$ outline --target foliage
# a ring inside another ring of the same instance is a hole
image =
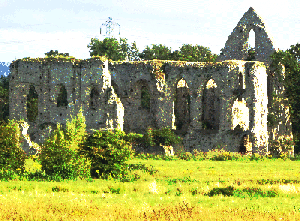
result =
[[[48,51],[50,52],[45,53],[45,56],[48,57],[55,57],[60,56],[69,57],[69,53],[58,53],[58,50],[53,51],[53,50]]]
[[[126,136],[124,132],[119,130],[111,130],[101,131],[99,130],[92,134],[88,135],[84,143],[80,145],[80,153],[84,154],[87,158],[91,160],[91,176],[97,178],[101,177],[106,178],[110,175],[114,178],[126,175],[126,165],[125,161],[128,160],[133,153],[131,149],[130,143],[124,140]]]
[[[17,171],[24,172],[24,163],[25,165],[26,154],[22,148],[20,144],[20,140],[21,132],[19,127],[19,123],[13,120],[9,120],[9,123],[6,125],[1,125],[0,128],[0,170],[3,169],[8,169],[16,172]]]
[[[42,164],[42,168],[48,176],[58,176],[63,179],[67,179],[86,178],[90,176],[90,163],[88,159],[79,154],[78,148],[79,149],[78,145],[82,143],[84,138],[85,132],[85,119],[82,114],[82,108],[79,113],[75,119],[72,119],[72,123],[67,122],[65,130],[60,128],[60,123],[57,127],[52,135],[46,141],[42,146],[38,161]]]
[[[164,60],[185,61],[192,62],[215,62],[217,55],[211,53],[210,49],[206,47],[198,45],[184,44],[180,48],[180,50],[176,50],[172,52],[171,53],[171,48],[161,44],[157,45],[156,44],[152,44],[152,48],[151,49],[148,45],[139,55],[142,60],[151,60],[155,59]]]
[[[179,59],[180,61],[197,62],[215,62],[217,57],[217,55],[213,54],[212,53],[208,47],[201,46],[199,45],[183,44],[181,48],[180,46]]]
[[[170,60],[171,49],[170,48],[166,46],[161,44],[157,45],[156,44],[152,44],[152,48],[151,49],[148,45],[139,55],[139,57],[143,60],[151,60],[155,59],[164,60]]]
[[[246,61],[254,61],[255,59],[255,48],[250,48],[248,51],[248,58],[247,56]]]
[[[225,188],[213,188],[212,191],[211,189],[207,195],[211,197],[215,195],[233,196],[234,194],[234,187],[230,186],[229,186]]]
[[[66,124],[66,128],[64,132],[65,136],[65,139],[68,143],[69,147],[73,150],[79,151],[78,150],[78,145],[82,143],[84,140],[84,136],[87,134],[86,131],[85,117],[83,116],[83,112],[82,108],[81,108],[76,118],[73,118],[72,116],[72,120],[71,122],[67,121]]]
[[[210,160],[215,161],[225,161],[232,160],[233,158],[232,153],[227,151],[223,149],[215,149],[211,151],[208,152],[210,152],[209,156],[210,154]]]
[[[145,144],[151,146],[159,146],[157,145],[169,146],[180,143],[182,140],[182,138],[178,136],[169,128],[154,129],[150,127],[148,127],[143,139]]]
[[[87,47],[90,49],[90,56],[104,56],[114,61],[124,60],[128,59],[129,60],[139,60],[138,55],[138,49],[135,42],[130,46],[127,42],[127,38],[120,38],[120,42],[118,42],[118,40],[114,38],[106,38],[102,41],[98,41],[100,40],[92,37],[91,42]]]
[[[272,59],[271,67],[274,71],[274,77],[280,81],[284,83],[285,91],[284,97],[287,97],[289,102],[291,118],[290,119],[292,123],[292,130],[294,138],[295,144],[295,151],[297,154],[300,150],[300,144],[299,140],[300,136],[300,86],[299,88],[300,82],[300,44],[298,43],[295,45],[291,45],[290,49],[284,51],[278,50],[280,51],[274,52],[271,56],[271,61]],[[281,64],[285,66],[285,78],[279,74],[281,69]],[[273,107],[273,104],[269,105]]]
[[[245,198],[245,195],[247,195],[251,197],[273,197],[278,196],[278,192],[273,190],[265,191],[263,191],[259,188],[250,188],[248,187],[241,190],[235,190],[234,192],[234,196]]]
[[[277,140],[270,141],[269,144],[269,149],[271,153],[274,157],[279,157],[285,159],[288,157],[293,149],[294,144],[295,144],[292,138],[293,137],[289,137],[281,136],[283,137],[278,137]]]

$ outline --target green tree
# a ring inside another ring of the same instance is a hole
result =
[[[216,60],[217,56],[218,55],[212,54],[211,50],[207,47],[202,46],[198,45],[192,46],[194,45],[188,44],[183,44],[182,48],[181,46],[180,49],[179,56],[179,60],[183,61],[196,62],[213,62]]]
[[[164,60],[170,60],[171,56],[171,48],[168,48],[167,46],[160,44],[158,45],[152,44],[152,48],[151,49],[148,45],[139,55],[139,57],[143,60],[151,60],[155,59]]]
[[[155,59],[164,60],[183,61],[194,62],[213,62],[217,59],[217,55],[212,53],[209,48],[203,46],[197,45],[194,46],[190,44],[183,44],[180,48],[180,50],[176,50],[172,52],[171,53],[171,48],[161,44],[157,45],[153,44],[151,49],[148,45],[139,55],[139,57],[144,60],[151,60]]]
[[[132,61],[139,61],[140,59],[139,55],[139,51],[137,47],[136,42],[134,41],[131,46],[129,52],[129,60]]]
[[[118,40],[114,38],[106,38],[102,41],[98,41],[100,40],[92,37],[91,42],[87,47],[90,49],[90,56],[105,56],[109,59],[116,61],[121,60],[138,60],[138,49],[135,42],[130,46],[127,39],[125,38],[120,38],[120,42],[118,42]]]
[[[64,56],[68,57],[69,55],[69,53],[58,53],[58,50],[53,51],[53,50],[48,51],[50,52],[45,53],[45,56],[50,57],[51,56],[55,56],[53,57],[58,56]]]

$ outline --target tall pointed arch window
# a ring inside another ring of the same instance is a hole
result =
[[[65,87],[62,83],[60,86],[60,90],[57,98],[57,107],[64,107],[68,105],[67,96],[67,92]]]
[[[36,91],[34,86],[30,84],[29,93],[27,96],[27,117],[30,122],[34,122],[35,121],[38,114],[38,95]]]
[[[249,37],[247,42],[248,46],[247,51],[248,49],[248,56],[246,60],[251,61],[255,60],[255,53],[256,55],[255,48],[255,33],[253,29],[251,29],[249,33]]]
[[[150,110],[150,94],[149,89],[146,85],[142,85],[141,90],[141,107],[144,109]]]
[[[178,81],[176,88],[175,103],[174,107],[175,121],[176,130],[187,131],[190,121],[190,101],[189,88],[186,81],[183,78]]]
[[[217,85],[213,79],[210,79],[207,83],[203,93],[203,112],[202,116],[203,120],[203,129],[217,130],[219,129],[220,117],[220,101],[219,97],[217,93]]]
[[[91,91],[90,98],[90,107],[92,110],[96,110],[97,107],[99,107],[99,93],[96,87],[93,87]]]

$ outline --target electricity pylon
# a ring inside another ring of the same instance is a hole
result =
[[[104,26],[106,27],[106,34],[105,36],[109,38],[112,37],[111,35],[114,29],[114,26],[118,25],[119,27],[119,37],[120,35],[120,25],[118,23],[114,22],[113,22],[111,17],[108,17],[108,20],[100,26],[100,35],[101,35],[102,28],[101,27]]]

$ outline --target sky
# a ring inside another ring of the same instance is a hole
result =
[[[39,0],[0,0],[0,62],[11,62],[16,59],[27,57],[35,58],[44,57],[44,53],[57,49],[59,53],[66,53],[79,59],[86,59],[90,57],[88,45],[93,37],[102,40],[107,36],[100,35],[100,27],[111,17],[112,21],[120,25],[120,37],[127,38],[129,43],[136,41],[138,47],[141,52],[147,45],[156,44],[161,44],[171,47],[172,52],[184,44],[202,45],[210,48],[213,53],[219,54],[229,36],[245,12],[251,7],[262,17],[268,32],[274,42],[274,47],[284,50],[300,41],[300,1],[296,0],[275,1],[255,0],[250,1],[238,0],[204,0],[198,1],[184,0],[107,0],[53,0],[49,1]],[[114,36],[119,37],[119,26],[115,26]],[[102,34],[105,33],[105,26],[102,26]]]

